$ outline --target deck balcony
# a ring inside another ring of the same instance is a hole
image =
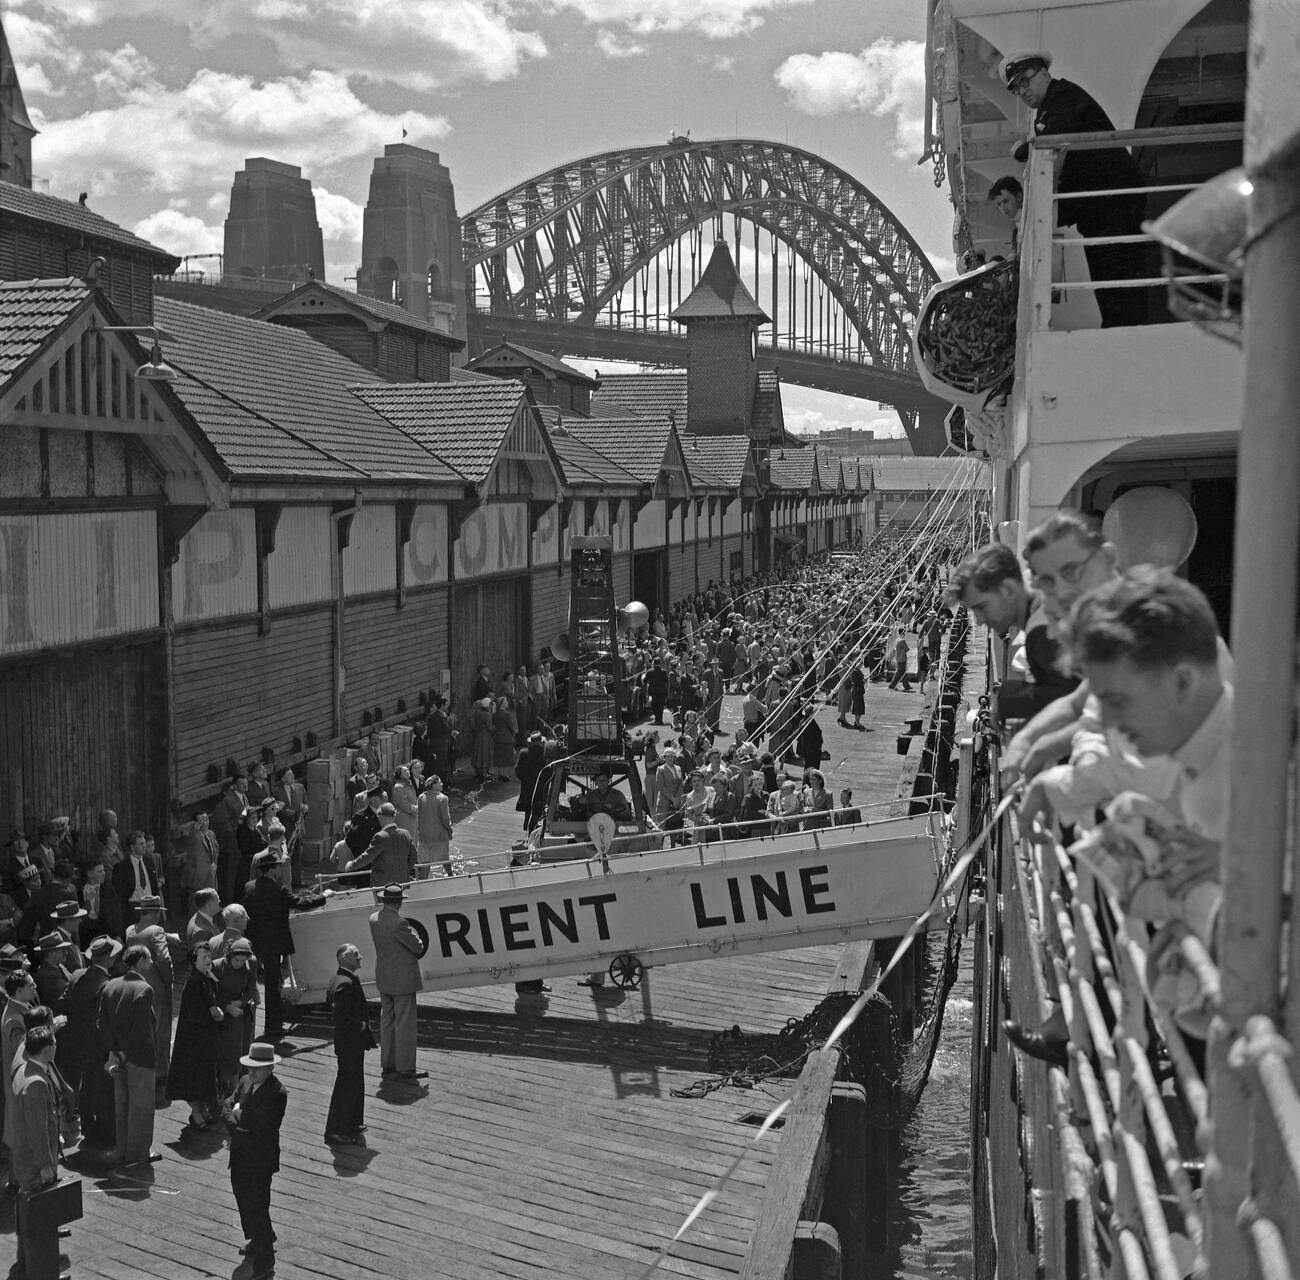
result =
[[[1223,147],[1240,141],[1241,125],[1232,124],[1045,137],[1032,143],[1026,174],[1014,386],[1008,400],[1004,432],[1009,465],[1006,515],[1027,527],[1076,497],[1079,485],[1107,461],[1127,464],[1201,460],[1234,455],[1242,385],[1240,349],[1168,314],[1156,247],[1147,234],[1082,238],[1075,228],[1059,226],[1056,176],[1066,151],[1123,145],[1142,150],[1144,172],[1161,174],[1148,186],[1099,192],[1067,192],[1069,201],[1141,194],[1146,197],[1148,218],[1153,217],[1212,174],[1196,171],[1196,156],[1222,158]],[[1146,273],[1128,279],[1092,281],[1086,264],[1089,245],[1148,244]],[[1098,288],[1133,290],[1147,301],[1151,323],[1102,328],[1096,298]]]

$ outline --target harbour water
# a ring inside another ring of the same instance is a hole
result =
[[[889,1225],[894,1280],[967,1280],[972,1268],[969,1166],[969,1099],[973,1004],[973,972],[969,949],[964,946],[956,979],[949,993],[943,1026],[927,1086],[900,1137],[896,1188]]]

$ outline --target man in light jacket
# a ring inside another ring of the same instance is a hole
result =
[[[380,1055],[382,1076],[411,1081],[428,1077],[426,1072],[416,1070],[416,994],[423,988],[419,962],[426,949],[425,941],[412,925],[398,913],[405,894],[402,885],[393,883],[384,888],[379,909],[370,916],[369,923],[375,950],[375,981],[381,1000],[380,1027]]]

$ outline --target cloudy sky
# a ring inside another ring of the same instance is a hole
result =
[[[232,177],[247,156],[262,155],[300,165],[313,184],[326,247],[327,277],[337,284],[355,274],[371,160],[407,129],[408,141],[437,150],[451,171],[461,214],[531,174],[581,155],[687,133],[696,139],[743,136],[801,145],[842,166],[875,192],[919,240],[943,275],[951,273],[951,210],[919,156],[923,102],[923,6],[914,0],[536,0],[0,0],[0,10],[35,124],[34,169],[52,193],[73,199],[88,190],[90,207],[177,254],[220,252]],[[786,388],[787,418],[798,429],[860,424],[897,435],[899,423],[874,405],[791,388]]]

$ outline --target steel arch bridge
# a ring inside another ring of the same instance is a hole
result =
[[[739,251],[741,222],[751,225],[754,237],[754,275],[758,276],[760,230],[772,248],[768,289],[754,279],[755,295],[778,323],[772,356],[780,361],[783,379],[867,396],[896,406],[915,443],[918,410],[932,419],[948,409],[923,392],[912,365],[910,331],[925,295],[938,277],[922,250],[885,205],[864,185],[840,168],[802,149],[760,140],[673,141],[668,144],[611,151],[578,159],[521,183],[469,212],[460,222],[472,331],[555,341],[556,325],[571,326],[577,350],[635,359],[639,346],[647,363],[661,362],[673,346],[666,315],[690,290],[708,258],[700,236],[711,222],[720,232],[730,218]],[[667,263],[666,302],[662,266]]]

